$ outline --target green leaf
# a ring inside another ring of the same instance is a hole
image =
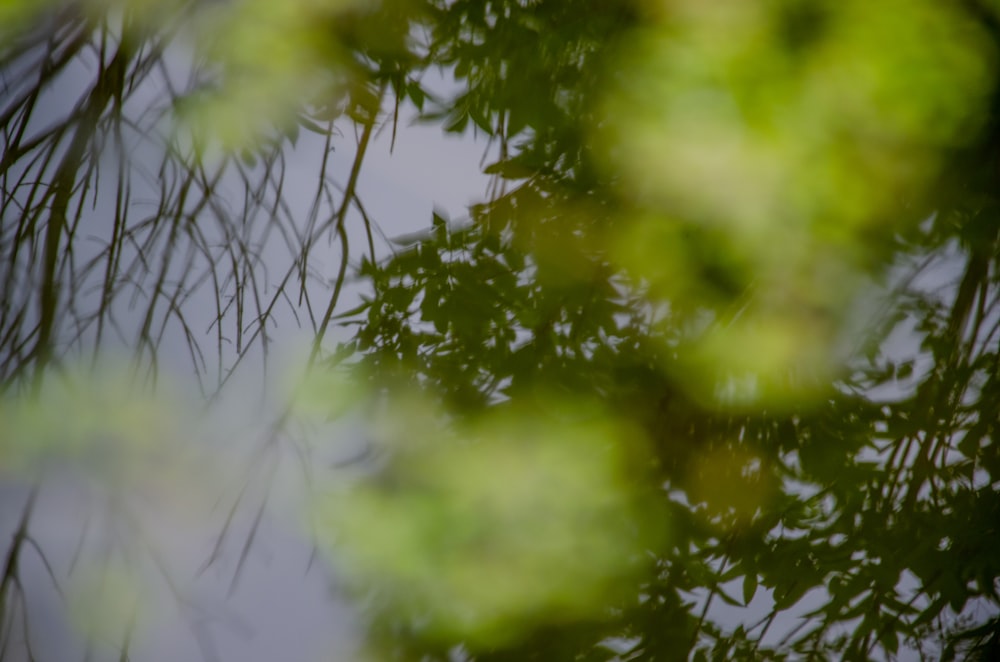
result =
[[[415,81],[411,81],[407,87],[407,94],[418,110],[422,112],[426,98],[426,94],[421,85]]]
[[[481,129],[488,135],[493,135],[494,130],[486,114],[479,108],[472,108],[469,113],[469,116],[477,126]]]
[[[527,126],[527,114],[521,105],[516,104],[509,110],[507,118],[506,137],[511,138],[516,136],[524,130]]]
[[[522,179],[531,177],[534,173],[533,169],[528,168],[514,160],[497,161],[489,165],[483,170],[484,174],[497,174],[507,179]]]
[[[743,597],[744,605],[749,605],[756,593],[758,586],[758,578],[756,573],[749,573],[744,577],[743,588]]]
[[[975,458],[979,450],[982,431],[976,426],[967,433],[958,444],[957,449],[967,458],[971,459]]]
[[[745,606],[737,600],[730,596],[729,596],[720,586],[715,593],[727,604],[734,607],[740,607]]]
[[[887,652],[893,654],[897,653],[899,646],[899,633],[891,626],[887,627],[883,626],[883,630],[878,639]]]
[[[803,596],[810,587],[805,582],[793,581],[780,594],[776,589],[775,594],[775,604],[774,609],[778,611],[785,610],[796,604]]]
[[[330,130],[322,127],[311,120],[303,116],[300,116],[298,121],[300,125],[309,131],[324,137],[330,135]]]
[[[468,123],[469,117],[468,113],[461,112],[452,117],[451,121],[446,124],[444,128],[445,131],[451,133],[463,133]]]

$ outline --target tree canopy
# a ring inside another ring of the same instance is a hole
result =
[[[989,2],[762,0],[756,2],[677,0],[422,0],[195,3],[164,0],[0,5],[1,74],[0,367],[8,424],[0,423],[0,460],[19,471],[35,472],[42,437],[67,434],[31,426],[52,397],[45,384],[125,345],[135,383],[155,383],[169,334],[179,337],[204,398],[213,402],[251,355],[269,365],[269,343],[282,314],[311,333],[309,377],[302,388],[323,416],[365,420],[366,446],[360,457],[333,471],[313,501],[316,543],[360,608],[374,660],[566,660],[995,658],[1000,647],[1000,373],[1000,87],[1000,12]],[[435,211],[421,232],[382,242],[357,188],[373,136],[412,118],[484,143],[491,188],[461,216]],[[288,179],[304,136],[323,147],[313,198],[296,200]],[[30,523],[27,514],[7,553],[0,605],[13,604],[17,557]],[[0,638],[9,639],[13,610],[0,608]],[[294,407],[278,415],[275,429],[293,429]],[[348,286],[361,293],[359,306],[341,301]]]

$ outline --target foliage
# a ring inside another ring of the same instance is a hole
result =
[[[976,654],[988,660],[1000,644],[998,390],[1000,207],[996,192],[1000,23],[993,7],[977,2],[739,2],[563,0],[392,0],[371,4],[251,1],[216,9],[149,2],[174,20],[157,27],[133,4],[121,12],[64,12],[3,46],[4,69],[37,76],[6,89],[0,109],[4,137],[0,373],[10,391],[41,389],[49,366],[80,350],[104,350],[110,327],[153,369],[164,328],[180,326],[205,395],[214,398],[257,340],[266,347],[277,304],[304,318],[313,336],[312,374],[336,375],[307,395],[340,416],[348,398],[371,420],[367,460],[334,477],[316,503],[318,540],[367,614],[373,654],[392,659],[558,660],[859,659]],[[426,232],[397,241],[381,261],[355,184],[375,126],[395,126],[406,106],[447,133],[485,135],[495,186],[460,222],[436,211]],[[53,130],[29,122],[39,95],[92,40],[102,44],[94,82]],[[176,34],[192,35],[197,55],[190,81],[151,116],[129,99]],[[316,196],[300,219],[286,200],[284,160],[302,130],[320,134],[325,148]],[[73,252],[86,194],[116,200],[110,233],[80,269]],[[160,172],[139,185],[158,201],[151,217],[134,219],[129,145],[155,143]],[[348,211],[369,240],[357,272],[367,288],[362,306],[342,313],[337,304],[349,268]],[[199,290],[214,298],[217,367],[210,370],[185,304]],[[324,170],[337,128],[357,136],[349,177],[338,190]],[[316,244],[324,234],[340,241],[335,278],[315,277]],[[281,233],[288,264],[281,278],[268,277],[270,233]],[[421,81],[435,66],[452,74],[460,89],[449,97]],[[121,155],[112,188],[98,184],[102,146]],[[322,345],[331,323],[354,330],[331,354]],[[147,303],[130,335],[123,301]]]
[[[401,375],[458,417],[532,398],[540,385],[604,402],[641,424],[654,449],[647,485],[661,485],[671,533],[651,550],[657,568],[632,586],[628,603],[609,602],[605,628],[546,625],[515,646],[478,648],[475,639],[456,637],[478,659],[648,659],[812,656],[854,659],[932,648],[940,634],[996,599],[996,567],[992,555],[997,477],[990,468],[996,347],[996,215],[972,168],[956,195],[952,164],[988,157],[989,123],[979,143],[963,144],[989,117],[993,18],[952,7],[789,3],[751,5],[684,3],[621,12],[622,20],[554,19],[570,2],[497,10],[495,23],[475,19],[478,6],[457,2],[447,14],[480,29],[441,37],[468,86],[452,103],[449,130],[464,127],[462,111],[501,142],[501,160],[487,169],[505,181],[489,202],[474,208],[468,224],[450,224],[436,215],[432,233],[385,264],[365,270],[375,288],[353,344],[361,376],[394,385]],[[929,256],[962,272],[955,292],[942,298],[914,282],[916,256]],[[506,63],[508,33],[536,28],[542,45],[523,68]],[[712,602],[754,606],[759,619],[721,619]],[[996,631],[993,620],[974,632],[981,645]],[[899,25],[892,48],[884,44],[889,20]],[[884,282],[879,304],[862,296]],[[605,647],[609,641],[629,642],[625,653]],[[940,653],[953,656],[961,636]],[[963,250],[946,254],[957,238]],[[401,613],[380,614],[398,624]]]

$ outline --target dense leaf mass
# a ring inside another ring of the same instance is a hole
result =
[[[780,199],[803,201],[789,222],[813,224],[807,261],[842,260],[852,250],[842,291],[789,305],[798,331],[836,361],[820,370],[799,355],[776,376],[782,396],[732,406],[713,397],[732,364],[690,363],[705,333],[791,287],[760,273],[778,267],[786,277],[808,278],[811,267],[763,264],[756,245],[745,255],[730,246],[726,230],[699,221],[705,213],[681,197],[631,196],[632,183],[601,162],[622,155],[594,149],[594,135],[633,129],[600,113],[610,88],[640,105],[669,81],[642,79],[635,68],[620,68],[619,52],[647,28],[641,7],[600,3],[541,2],[528,5],[456,3],[441,10],[430,52],[446,54],[464,88],[440,110],[450,132],[474,124],[501,143],[501,159],[486,168],[501,180],[497,193],[460,224],[437,217],[428,237],[367,272],[375,289],[354,344],[367,379],[394,381],[400,373],[460,416],[533,396],[539,387],[601,400],[640,424],[655,451],[641,480],[660,487],[670,534],[650,553],[655,561],[624,601],[609,603],[604,622],[553,626],[543,622],[517,646],[469,652],[481,660],[594,659],[868,658],[916,650],[931,657],[974,651],[988,658],[996,644],[997,508],[996,474],[997,250],[996,181],[982,174],[995,161],[993,112],[985,78],[958,92],[977,133],[936,140],[937,126],[919,123],[910,137],[900,118],[890,117],[881,128],[937,161],[915,181],[887,172],[898,188],[892,201],[874,200],[859,221],[808,190],[828,185],[818,168],[863,168],[869,156],[851,147],[815,159],[804,179],[786,174]],[[834,21],[825,3],[776,3],[781,31],[777,46],[800,62]],[[730,76],[765,76],[743,91],[751,112],[765,112],[789,93],[767,64],[731,64]],[[724,201],[723,214],[755,203],[728,189],[729,166],[753,168],[755,159],[697,173],[706,196]],[[996,37],[994,17],[971,5],[960,29],[988,43]],[[621,241],[653,214],[659,235],[642,234],[641,258],[621,254]],[[765,236],[795,259],[797,228],[774,228]],[[932,261],[950,274],[936,283],[919,277]],[[670,173],[653,168],[637,176],[670,187]],[[753,607],[723,619],[712,604]],[[739,352],[756,352],[752,341],[733,335]],[[809,140],[794,127],[776,127],[791,140]],[[889,45],[890,58],[924,58]],[[805,307],[819,327],[797,324]],[[870,64],[878,58],[863,50],[848,54]],[[908,94],[886,81],[896,104]],[[867,204],[841,189],[846,205]],[[686,65],[712,66],[710,53]],[[828,110],[814,105],[804,111],[819,117]],[[930,111],[945,102],[933,91]],[[822,232],[840,233],[825,247]],[[877,303],[856,298],[877,291]]]

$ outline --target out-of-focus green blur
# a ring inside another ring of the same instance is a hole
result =
[[[940,155],[975,138],[990,89],[996,57],[981,27],[950,3],[932,2],[791,0],[700,2],[696,0],[649,0],[646,25],[623,45],[594,137],[609,172],[646,212],[625,221],[616,241],[617,262],[674,305],[696,304],[716,308],[718,324],[710,333],[695,339],[688,378],[705,399],[742,406],[786,402],[808,395],[810,381],[829,379],[835,373],[838,318],[854,293],[857,272],[870,257],[867,241],[919,208],[922,201],[913,195],[938,172]],[[698,272],[692,254],[703,254],[726,277],[728,288]],[[729,295],[752,290],[752,302]]]
[[[299,111],[313,99],[335,88],[334,79],[343,81],[347,73],[337,65],[342,54],[337,43],[329,35],[330,25],[343,10],[362,4],[364,0],[244,0],[191,4],[176,0],[84,0],[75,4],[79,12],[93,20],[94,27],[110,18],[119,17],[121,33],[130,49],[156,33],[171,34],[186,47],[173,53],[175,57],[195,59],[208,74],[197,87],[178,99],[173,114],[167,116],[182,143],[200,155],[246,151],[297,128]],[[0,0],[0,45],[62,5],[54,1]]]
[[[145,483],[147,473],[154,465],[164,471],[157,478],[166,479],[168,468],[182,465],[182,456],[191,449],[179,443],[188,431],[177,417],[182,410],[165,383],[156,394],[136,387],[135,377],[124,364],[103,363],[98,370],[79,365],[49,374],[40,389],[33,393],[0,398],[0,477],[36,476],[42,470],[71,468],[113,482],[123,479]]]
[[[236,3],[220,3],[205,11],[194,30],[195,53],[218,67],[221,76],[200,94],[190,99],[182,113],[199,149],[214,148],[233,150],[252,148],[255,142],[273,136],[275,129],[283,132],[297,126],[300,109],[319,93],[329,91],[340,52],[328,33],[339,12],[356,4],[359,0],[292,0],[281,2],[266,0],[243,0]]]
[[[506,643],[545,623],[556,624],[606,615],[628,576],[644,566],[643,550],[662,534],[665,523],[641,496],[641,467],[648,466],[642,435],[636,428],[587,403],[561,401],[557,397],[541,399],[539,407],[504,407],[460,425],[446,424],[448,415],[428,402],[413,398],[393,401],[386,410],[386,418],[374,431],[377,459],[371,474],[358,477],[351,485],[332,489],[319,508],[318,520],[343,580],[366,597],[375,618],[399,619],[431,640],[462,640],[477,648]]]

